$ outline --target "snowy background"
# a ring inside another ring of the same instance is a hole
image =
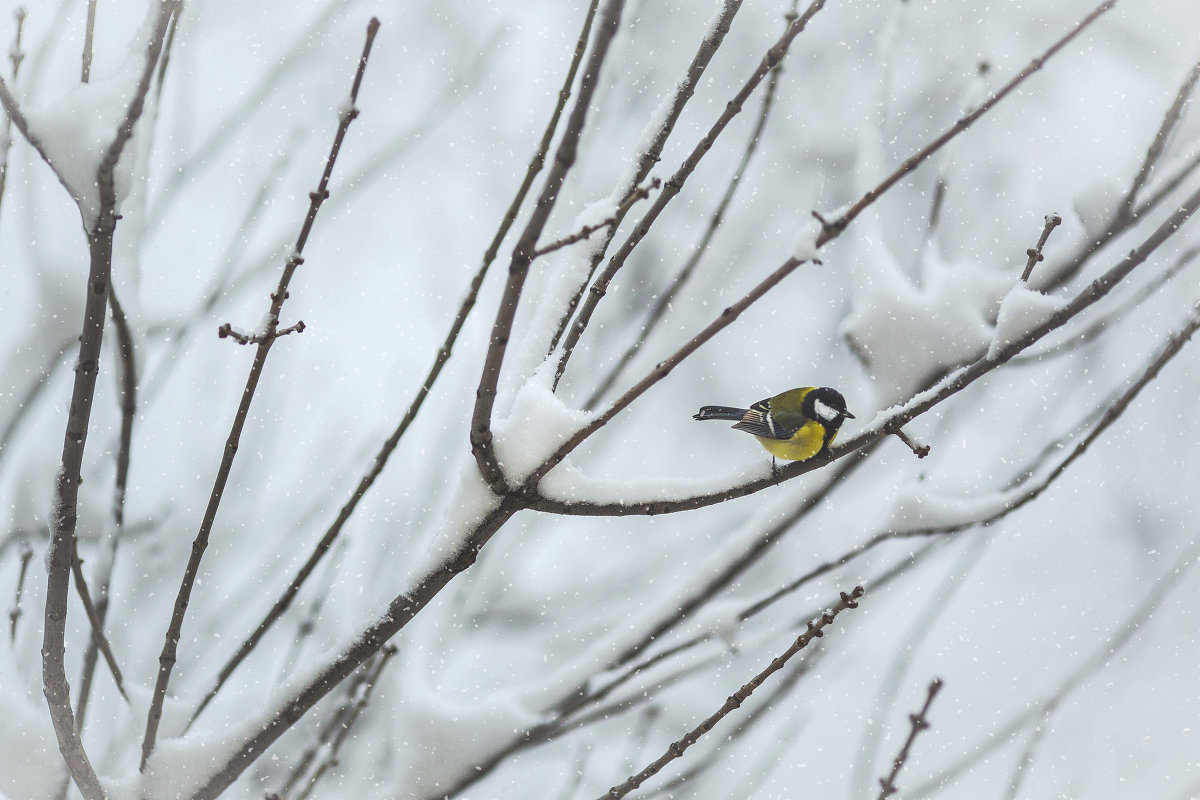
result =
[[[905,427],[933,450],[923,461],[890,436],[851,469],[847,459],[737,500],[655,517],[517,513],[458,577],[399,634],[362,715],[312,797],[593,798],[648,764],[782,651],[843,590],[866,585],[863,602],[636,796],[724,798],[874,798],[935,675],[945,681],[898,782],[901,797],[1200,797],[1200,584],[1195,517],[1200,476],[1197,351],[1185,348],[1084,455],[1035,500],[988,526],[880,542],[744,620],[755,603],[885,533],[991,518],[1029,471],[1044,477],[1195,307],[1199,221],[1193,219],[1094,309]],[[99,667],[82,739],[112,798],[188,798],[271,713],[463,537],[490,500],[467,441],[476,387],[520,218],[487,278],[446,369],[390,461],[294,604],[186,734],[187,718],[328,528],[419,389],[550,115],[587,6],[579,3],[194,2],[184,6],[161,93],[133,139],[113,279],[134,330],[140,379],[126,520],[112,578],[108,631],[131,696],[127,705]],[[798,385],[837,386],[854,414],[844,439],[945,372],[1053,311],[1143,241],[1200,182],[1198,173],[1064,281],[1050,282],[1115,212],[1199,52],[1200,8],[1193,0],[1124,0],[980,121],[904,179],[836,239],[578,449],[543,485],[547,495],[609,502],[689,497],[769,476],[769,458],[747,435],[690,419],[701,404],[744,405]],[[709,248],[663,319],[596,407],[602,409],[785,261],[817,210],[830,218],[983,100],[1094,8],[1091,0],[995,4],[830,0],[791,47],[758,148]],[[14,130],[0,224],[0,602],[16,619],[0,640],[0,796],[58,798],[66,775],[40,686],[46,531],[84,299],[89,250],[75,202],[36,152]],[[588,416],[581,411],[696,246],[744,151],[761,105],[763,83],[618,274],[553,395],[542,363],[553,327],[587,267],[586,242],[533,262],[495,404],[498,451],[515,472],[535,465]],[[542,241],[575,232],[628,172],[647,127],[686,70],[718,3],[629,1],[604,68],[579,149]],[[19,74],[0,70],[68,173],[109,136],[121,82],[143,55],[144,2],[100,3],[91,85],[79,87],[85,3],[29,4]],[[257,327],[316,185],[372,14],[382,21],[348,136],[283,315],[308,327],[273,346],[190,605],[157,750],[140,776],[140,743],[166,625],[253,353],[215,332]],[[753,0],[742,7],[651,174],[669,178],[782,32],[787,3]],[[110,511],[120,412],[110,329],[85,459],[78,534],[88,576],[105,563],[114,529]],[[244,773],[224,796],[251,799],[281,790],[347,695],[336,689]],[[532,747],[516,746],[563,701],[687,641]],[[1200,153],[1195,108],[1171,133],[1143,197]],[[1063,215],[1033,276],[1049,300],[1016,293],[997,339],[993,325],[1050,213]],[[72,594],[66,669],[76,691],[89,627]],[[12,42],[14,2],[0,2],[0,43]],[[619,231],[614,252],[651,201],[641,200]],[[750,551],[756,556],[726,581],[713,582]],[[653,631],[637,659],[612,662]],[[939,181],[946,187],[935,226],[929,221]]]

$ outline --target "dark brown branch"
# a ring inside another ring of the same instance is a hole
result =
[[[133,425],[137,406],[137,373],[132,332],[114,287],[110,286],[109,301],[113,325],[117,340],[120,370],[119,393],[121,424],[116,461],[112,513],[114,527],[108,557],[101,569],[95,608],[95,620],[92,637],[85,651],[76,714],[76,727],[82,731],[91,689],[98,649],[103,647],[111,670],[115,670],[115,662],[103,631],[108,608],[110,582],[116,554],[125,526],[124,513],[131,453]],[[125,690],[118,685],[123,696]]]
[[[177,10],[178,2],[161,3],[148,44],[143,71],[123,118],[99,164],[95,179],[99,194],[99,207],[94,222],[81,203],[80,209],[87,223],[90,264],[78,360],[64,439],[63,453],[55,484],[47,565],[47,580],[43,648],[43,687],[60,750],[77,788],[86,800],[99,800],[105,796],[98,777],[89,760],[77,730],[70,701],[70,689],[65,672],[65,634],[70,575],[77,563],[76,530],[81,467],[93,402],[108,302],[114,232],[119,218],[114,183],[115,167],[139,120],[170,17]],[[0,99],[20,131],[28,137],[28,127],[1,80]]]
[[[527,224],[513,250],[508,270],[508,277],[492,328],[489,344],[476,394],[470,434],[472,450],[482,477],[496,494],[508,492],[507,481],[494,452],[491,419],[500,373],[520,298],[537,243],[559,196],[563,184],[576,159],[578,145],[601,70],[610,45],[617,32],[624,0],[607,0],[602,11],[592,50],[582,77],[577,97],[542,190]]]
[[[762,137],[774,100],[784,61],[782,60],[772,69],[758,115],[739,162],[699,241],[694,248],[691,255],[656,302],[643,323],[636,339],[615,362],[584,404],[585,410],[592,410],[609,390],[655,329],[682,288],[687,282],[708,250],[712,240],[723,221],[728,209]],[[797,15],[794,10],[784,17],[789,26]]]
[[[880,779],[881,788],[877,800],[885,800],[898,791],[895,781],[910,755],[912,746],[920,733],[930,727],[927,717],[930,708],[937,694],[943,686],[943,682],[940,678],[936,678],[929,684],[927,697],[923,706],[919,713],[910,715],[909,719],[911,724],[910,732],[903,746],[893,762],[893,768],[890,774],[884,778]]]
[[[684,109],[693,96],[695,89],[714,56],[721,46],[742,4],[742,0],[722,0],[721,8],[705,39],[701,42],[682,80],[676,85],[661,123],[652,140],[638,158],[636,170],[623,191],[626,195],[647,178],[650,171],[660,160],[663,149]],[[551,341],[548,354],[557,347],[593,276],[604,256],[623,218],[623,213],[614,226],[608,229],[602,242],[594,248],[587,272],[560,318],[556,332]]]
[[[1044,217],[1044,228],[1035,247],[1026,250],[1027,262],[1020,279],[1023,283],[1027,283],[1036,264],[1044,260],[1043,249],[1049,237],[1055,228],[1063,222],[1059,214],[1052,214]]]
[[[354,491],[315,547],[307,560],[260,623],[222,668],[217,679],[190,717],[186,731],[210,703],[236,669],[256,647],[266,633],[290,606],[302,586],[331,548],[345,525],[382,471],[416,416],[452,354],[454,345],[476,301],[484,279],[517,215],[537,175],[541,170],[584,53],[599,0],[592,0],[576,43],[573,57],[553,110],[538,147],[527,167],[525,175],[483,257],[444,341],[422,385],[399,423],[377,453],[370,468],[360,479]],[[215,289],[211,297],[215,303],[217,293]]]
[[[805,632],[798,637],[793,644],[752,679],[727,699],[719,709],[684,736],[671,744],[663,755],[623,783],[613,787],[597,800],[620,800],[674,760],[681,757],[687,749],[707,733],[726,716],[738,708],[772,674],[782,667],[813,640],[824,635],[823,630],[844,610],[856,608],[864,590],[859,586],[850,593],[842,593],[838,603],[814,622],[810,621]]]
[[[258,341],[254,357],[224,450],[205,513],[195,539],[173,608],[160,658],[157,679],[148,712],[140,763],[143,772],[155,744],[165,698],[190,597],[234,460],[253,397],[263,372],[268,353],[280,334],[279,315],[294,273],[303,261],[302,254],[321,205],[329,194],[328,188],[332,172],[349,126],[358,114],[356,103],[371,48],[380,25],[378,19],[372,18],[368,25],[362,54],[358,60],[347,107],[340,112],[337,130],[316,191],[309,194],[310,204],[291,254],[287,258],[276,289],[272,294],[262,339]]]
[[[624,265],[633,251],[646,237],[657,219],[683,187],[698,165],[759,85],[783,59],[796,37],[805,30],[808,23],[825,4],[825,0],[814,0],[803,14],[791,21],[783,34],[768,50],[753,72],[716,120],[664,186],[658,197],[634,227],[627,239],[592,283],[561,348],[553,384],[556,388],[577,345],[613,278]]]

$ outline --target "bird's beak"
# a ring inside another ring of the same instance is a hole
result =
[[[850,419],[856,419],[855,415],[854,415],[847,410],[843,412],[843,416]]]

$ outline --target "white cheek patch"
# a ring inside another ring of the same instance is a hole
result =
[[[826,422],[834,422],[842,415],[837,410],[818,399],[814,399],[814,410],[817,417]]]

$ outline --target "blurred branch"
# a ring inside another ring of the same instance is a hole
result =
[[[141,76],[122,120],[100,162],[95,177],[100,204],[94,225],[88,230],[90,265],[79,351],[61,460],[55,482],[48,551],[46,555],[47,575],[43,646],[43,687],[61,753],[75,783],[85,800],[100,800],[106,796],[80,739],[70,701],[70,689],[65,672],[65,634],[70,576],[74,570],[79,588],[83,589],[76,550],[76,532],[81,465],[91,416],[108,302],[114,235],[118,218],[114,173],[119,159],[139,120],[168,22],[178,6],[178,2],[162,2],[155,15]],[[0,99],[20,131],[28,137],[29,128],[1,80]]]
[[[659,297],[644,321],[636,339],[615,362],[584,404],[585,409],[592,410],[612,386],[628,364],[641,349],[680,291],[690,278],[708,249],[748,168],[750,161],[756,152],[772,107],[784,62],[782,58],[771,71],[758,116],[738,164],[699,241],[694,248],[691,255],[663,293]],[[784,17],[789,26],[797,15],[794,8]]]
[[[508,270],[508,276],[493,326],[476,396],[470,431],[471,449],[482,477],[495,494],[505,494],[509,487],[494,452],[491,419],[501,369],[523,287],[541,235],[557,200],[566,177],[573,166],[593,94],[610,45],[618,30],[624,0],[606,0],[591,52],[580,85],[576,101],[557,149],[554,160],[527,224],[514,247]]]
[[[919,151],[907,159],[888,176],[835,219],[829,222],[817,214],[822,230],[816,241],[817,248],[839,236],[853,220],[893,186],[932,155],[968,128],[1044,66],[1047,61],[1061,50],[1101,16],[1115,6],[1118,0],[1105,0],[1040,55],[1031,60],[1026,66],[976,109],[960,118],[945,132]]]
[[[93,57],[94,36],[97,0],[87,0],[87,13],[84,42],[81,57],[81,72],[80,81],[85,84],[89,82]]]
[[[1019,732],[1050,714],[1116,657],[1146,626],[1158,608],[1196,564],[1200,553],[1200,542],[1193,542],[1147,594],[1144,599],[1115,629],[1115,633],[1101,643],[1074,669],[1060,682],[1056,690],[1039,702],[1027,702],[1025,711],[1014,718],[1007,724],[988,731],[985,740],[971,747],[970,752],[959,759],[924,783],[911,789],[911,797],[928,797],[951,786],[959,777],[976,764],[986,759],[999,749],[1008,745]]]
[[[326,772],[337,765],[337,754],[368,702],[384,669],[398,650],[393,646],[389,645],[384,647],[364,669],[358,679],[347,685],[346,702],[333,715],[322,729],[314,744],[302,754],[290,775],[276,796],[283,798],[288,797],[315,763],[316,767],[294,800],[304,800],[310,796],[316,785]]]
[[[15,28],[14,40],[9,51],[9,57],[11,65],[11,78],[14,84],[17,80],[20,67],[24,57],[22,49],[22,37],[25,19],[27,15],[23,6],[19,6],[14,10]],[[4,105],[6,111],[3,132],[0,136],[0,206],[2,203],[7,182],[8,160],[12,142],[11,138],[12,120],[8,113],[8,104]]]
[[[662,151],[684,109],[693,96],[696,87],[725,38],[742,4],[742,0],[720,0],[719,10],[714,17],[707,35],[700,44],[683,78],[675,86],[667,107],[660,110],[662,120],[656,132],[643,152],[638,155],[636,169],[623,186],[616,187],[610,196],[626,197],[646,179],[652,169],[661,159]],[[549,347],[550,353],[557,347],[579,304],[587,287],[604,256],[628,208],[619,209],[616,223],[606,231],[603,239],[593,250],[587,272],[563,313]]]
[[[262,337],[257,343],[255,355],[223,454],[200,528],[196,536],[172,612],[159,662],[158,674],[148,713],[139,769],[143,772],[155,745],[163,704],[174,664],[184,616],[232,466],[245,422],[271,347],[280,335],[279,316],[293,275],[303,261],[302,254],[322,203],[328,196],[330,178],[348,128],[358,114],[356,103],[370,53],[380,22],[373,17],[368,24],[362,54],[358,60],[347,106],[339,111],[338,127],[316,191],[311,192],[309,208],[293,249],[286,261],[276,289],[273,293]]]
[[[1191,100],[1191,96],[1200,77],[1200,61],[1197,61],[1181,84],[1171,105],[1165,114],[1158,130],[1153,138],[1141,165],[1117,213],[1117,218],[1122,220],[1132,217],[1138,196],[1148,181],[1151,173],[1160,160],[1168,139],[1182,118],[1185,107]]]
[[[860,585],[848,594],[843,592],[838,603],[814,622],[810,621],[807,630],[797,638],[793,644],[750,681],[729,697],[719,709],[680,739],[671,744],[663,755],[623,783],[613,787],[597,800],[619,800],[656,774],[670,762],[682,756],[684,752],[730,713],[739,707],[772,674],[781,668],[814,639],[823,636],[823,631],[843,610],[858,608],[858,601],[864,593]]]
[[[16,583],[13,603],[8,615],[10,623],[10,641],[15,643],[17,626],[19,620],[23,612],[21,598],[29,564],[32,558],[33,552],[32,546],[25,542],[21,542],[20,564]]]
[[[939,678],[935,678],[929,685],[926,701],[919,713],[910,716],[911,729],[908,737],[893,763],[893,769],[888,776],[880,780],[881,788],[878,800],[885,800],[898,791],[895,781],[909,757],[911,748],[919,734],[930,727],[927,717],[928,712],[937,694],[943,686],[943,681]]]
[[[664,186],[658,197],[633,228],[629,236],[592,283],[561,348],[553,384],[556,388],[581,337],[616,273],[622,268],[635,248],[641,243],[665,208],[681,190],[698,165],[759,85],[783,59],[796,37],[805,30],[808,23],[825,4],[825,0],[814,0],[803,14],[791,21],[783,34],[768,50],[754,71],[735,95],[726,105],[723,111]]]

